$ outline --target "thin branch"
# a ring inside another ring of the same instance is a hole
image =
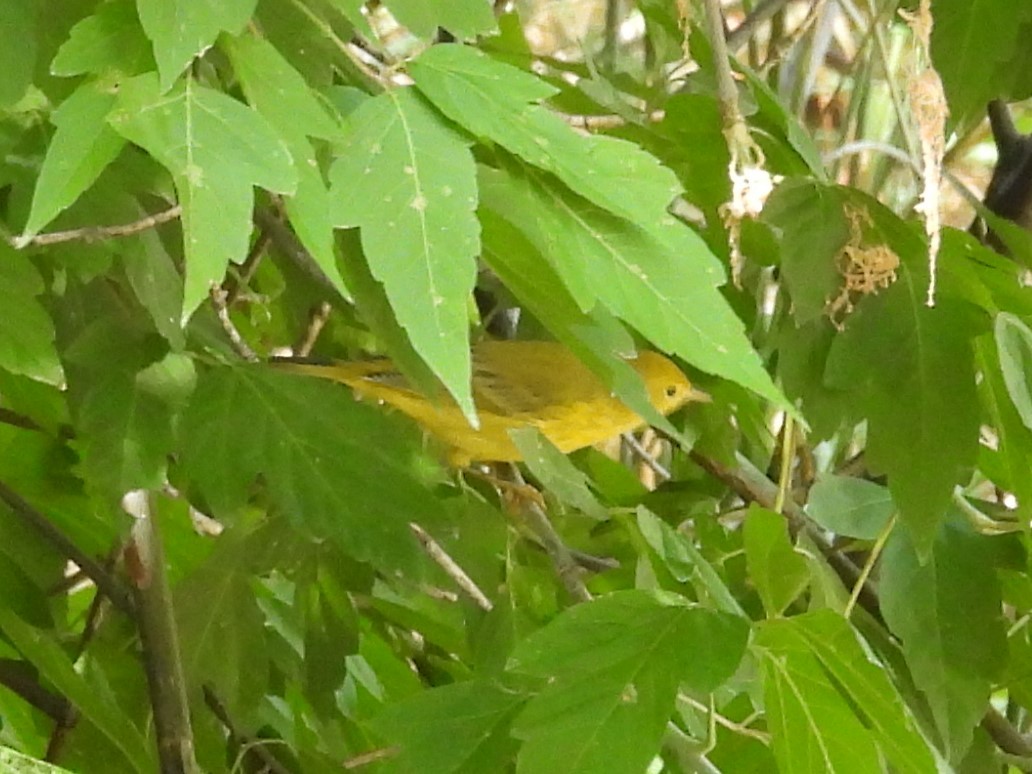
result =
[[[156,732],[158,755],[162,774],[199,774],[200,770],[196,762],[185,680],[180,654],[170,588],[165,569],[166,562],[158,527],[150,502],[145,499],[138,508],[127,553],[131,552],[137,563],[138,574],[135,578],[135,594],[144,665],[147,677]]]
[[[0,480],[0,499],[8,505],[12,511],[49,543],[62,555],[76,564],[93,582],[101,593],[108,597],[116,608],[131,616],[135,610],[130,594],[117,579],[111,575],[95,560],[80,549],[48,519],[3,482]]]
[[[220,322],[234,350],[245,360],[249,362],[258,362],[259,358],[246,342],[230,318],[227,302],[227,292],[219,286],[213,285],[210,292],[210,296]]]
[[[293,350],[298,357],[305,357],[309,356],[321,332],[327,323],[333,307],[327,302],[322,302],[312,314],[302,339]]]
[[[467,573],[463,569],[428,533],[415,523],[410,523],[409,526],[429,556],[456,584],[465,593],[485,612],[490,612],[493,608],[493,604]]]
[[[259,227],[259,232],[244,261],[235,275],[226,278],[222,286],[227,294],[226,302],[227,306],[232,306],[240,295],[244,288],[248,286],[256,271],[266,250],[271,242],[271,238],[265,230]]]
[[[621,437],[634,454],[659,477],[664,481],[669,481],[672,477],[671,473],[648,452],[631,432],[621,434]]]
[[[555,529],[542,507],[537,502],[524,497],[522,514],[528,526],[540,541],[548,554],[563,585],[572,598],[579,602],[591,601],[593,597],[584,584],[581,575],[581,568]],[[517,484],[526,485],[517,467],[513,465],[511,469]]]
[[[289,770],[267,749],[267,740],[252,737],[241,732],[229,715],[224,705],[210,685],[206,684],[202,688],[205,702],[212,713],[225,727],[230,737],[230,742],[240,746],[244,751],[245,756],[255,758],[256,770],[266,771],[272,774],[290,774]]]
[[[861,582],[861,573],[853,563],[832,548],[821,534],[809,524],[801,508],[791,499],[785,503],[784,513],[794,533],[803,531],[815,544],[846,587],[860,589],[857,601],[875,620],[884,625],[877,593],[867,582]],[[736,457],[737,465],[734,469],[728,469],[694,451],[689,454],[695,462],[722,481],[746,501],[756,502],[770,508],[776,496],[777,487],[739,453]],[[1000,749],[1007,753],[1020,756],[1032,756],[1032,744],[1001,714],[990,705],[983,719],[981,725]]]
[[[63,231],[38,234],[31,237],[16,237],[9,240],[14,249],[23,249],[30,246],[45,246],[73,241],[81,241],[92,242],[128,236],[145,231],[180,217],[182,209],[179,204],[168,209],[127,224],[102,227],[92,226]]]
[[[25,701],[48,716],[56,722],[60,722],[66,715],[71,705],[65,698],[42,687],[36,678],[30,674],[31,668],[25,661],[3,658],[0,662],[0,684],[19,696]]]
[[[37,431],[43,430],[35,421],[30,418],[5,408],[0,408],[0,423],[23,429]]]
[[[758,26],[772,18],[788,4],[789,0],[762,0],[742,22],[726,36],[728,51],[735,51],[751,39]]]

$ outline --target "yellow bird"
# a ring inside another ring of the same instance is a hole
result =
[[[322,364],[286,359],[272,361],[278,367],[347,384],[358,396],[381,401],[411,417],[449,448],[449,462],[463,468],[473,461],[520,461],[522,457],[507,431],[532,425],[565,454],[645,425],[645,420],[611,393],[604,383],[568,349],[558,343],[534,341],[485,341],[474,345],[472,352],[472,390],[481,428],[473,429],[456,403],[446,396],[436,403],[409,387],[390,359]],[[643,378],[651,404],[665,416],[688,402],[709,400],[707,395],[693,388],[686,376],[672,361],[657,353],[645,350],[627,361]]]

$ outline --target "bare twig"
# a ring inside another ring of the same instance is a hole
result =
[[[672,478],[671,473],[648,452],[631,432],[621,434],[621,437],[634,454],[664,481],[668,481]]]
[[[467,573],[463,569],[428,533],[415,523],[410,523],[409,526],[429,556],[456,584],[465,593],[484,611],[489,612],[493,609],[493,604]]]
[[[148,682],[156,732],[158,755],[162,774],[199,774],[200,770],[196,761],[185,682],[170,589],[165,569],[165,559],[159,529],[149,501],[144,500],[136,510],[136,518],[127,552],[132,554],[136,563],[135,594],[144,665]]]
[[[70,731],[75,728],[80,716],[79,710],[75,705],[68,703],[64,714],[58,718],[49,740],[44,760],[56,763],[62,752]],[[75,662],[85,651],[96,631],[101,618],[101,614],[106,608],[104,596],[98,593],[93,596],[87,612],[82,632],[72,661]],[[105,571],[110,572],[114,569],[122,550],[121,542],[116,542],[109,552],[104,565]],[[83,571],[77,570],[76,575],[81,575]]]
[[[564,543],[543,509],[536,501],[524,499],[522,513],[527,525],[540,541],[550,558],[563,585],[572,598],[579,602],[589,602],[593,597],[584,584],[581,575],[581,569],[568,548]],[[525,485],[519,470],[514,465],[510,467],[517,483]]]
[[[40,234],[30,237],[16,237],[9,240],[14,249],[22,249],[31,246],[44,246],[73,241],[84,241],[91,242],[128,236],[147,230],[180,217],[182,209],[180,205],[175,205],[167,210],[127,224],[102,227],[92,226],[63,231]]]
[[[0,662],[0,684],[13,692],[55,721],[60,722],[65,716],[71,705],[65,698],[42,687],[32,673],[34,671],[25,661],[3,658]]]
[[[132,615],[134,610],[132,599],[128,592],[118,580],[111,575],[95,560],[80,549],[48,519],[4,483],[0,480],[0,499],[8,505],[12,511],[39,534],[61,554],[75,563],[93,582],[101,593],[108,597],[117,608],[123,612]]]
[[[212,713],[225,727],[230,737],[230,741],[243,749],[245,756],[255,758],[256,769],[274,774],[290,774],[289,770],[267,749],[267,740],[255,738],[241,732],[229,715],[224,705],[210,685],[206,684],[202,688],[205,702]]]
[[[762,0],[742,22],[732,31],[727,36],[727,46],[730,51],[735,51],[747,42],[753,35],[759,26],[770,19],[780,11],[788,4],[789,0]]]
[[[572,127],[586,131],[598,131],[625,126],[629,122],[624,117],[616,114],[594,115],[568,114],[553,110],[554,114]],[[659,123],[665,119],[665,110],[657,109],[643,116],[644,120],[653,123]]]
[[[217,285],[213,285],[210,292],[210,296],[220,322],[234,350],[245,360],[249,362],[258,362],[259,358],[246,342],[231,320],[227,304],[227,292]]]
[[[226,302],[227,306],[232,306],[243,290],[248,286],[256,271],[267,248],[271,242],[271,238],[265,230],[259,227],[259,232],[244,261],[241,265],[235,276],[229,276],[223,284],[223,288],[227,294]]]
[[[326,324],[332,311],[332,306],[327,302],[323,302],[312,312],[309,322],[302,339],[294,349],[294,353],[300,357],[307,357],[311,352],[322,330]]]

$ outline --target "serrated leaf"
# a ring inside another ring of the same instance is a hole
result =
[[[397,20],[414,35],[424,38],[432,37],[440,27],[458,38],[469,38],[494,31],[497,26],[490,4],[481,0],[391,0],[386,5]]]
[[[25,256],[17,254],[4,241],[0,239],[0,306],[4,311],[0,318],[0,368],[56,386],[64,382],[64,374],[56,352],[54,325],[47,311],[37,299],[44,291],[43,281],[34,265]]]
[[[477,136],[495,142],[533,166],[552,173],[578,194],[606,209],[639,223],[651,225],[664,219],[668,205],[682,189],[674,174],[641,148],[631,143],[604,136],[585,137],[574,132],[562,119],[533,102],[555,94],[555,89],[527,72],[496,61],[476,49],[457,45],[436,45],[408,65],[418,88],[448,117]],[[712,256],[712,271],[720,271]]]
[[[596,306],[588,314],[581,310],[554,270],[518,228],[491,210],[483,208],[479,211],[484,241],[482,258],[494,271],[507,290],[513,294],[524,309],[545,326],[552,335],[565,345],[607,384],[626,404],[649,422],[676,437],[678,431],[652,406],[640,377],[625,359],[627,354],[636,351],[634,341],[618,320],[607,310]]]
[[[11,774],[71,774],[68,769],[58,767],[27,756],[7,747],[0,747],[0,771]]]
[[[1027,32],[1032,26],[1032,5],[1001,0],[936,0],[931,38],[931,56],[943,83],[954,119],[959,120],[981,112],[989,101],[1001,97],[1000,84],[1012,77],[1009,71],[1016,53],[1027,44]]]
[[[750,578],[755,585],[769,617],[777,617],[802,593],[809,581],[809,571],[804,556],[796,552],[790,540],[785,517],[753,504],[749,509],[744,526],[744,543]]]
[[[799,637],[805,641],[824,668],[834,680],[842,693],[847,696],[889,761],[900,771],[931,771],[935,764],[931,750],[921,735],[901,696],[892,683],[885,667],[876,661],[857,634],[845,619],[825,608],[789,620]]]
[[[748,634],[748,623],[741,619],[690,605],[674,595],[625,590],[570,609],[517,645],[509,666],[511,671],[547,678],[549,683],[515,720],[512,734],[525,740],[518,759],[517,771],[614,772],[640,773],[657,752],[662,733],[671,714],[678,685],[683,681],[694,691],[710,692],[730,677],[740,661]]]
[[[934,539],[956,485],[963,482],[977,456],[979,424],[971,339],[980,321],[969,306],[942,297],[933,309],[926,306],[927,273],[923,242],[891,213],[871,202],[862,203],[873,219],[878,232],[902,259],[897,281],[879,294],[865,297],[831,346],[824,376],[830,386],[852,391],[868,420],[867,460],[872,470],[888,474],[890,489],[903,521],[923,551]]]
[[[880,608],[890,629],[903,642],[903,650],[915,682],[927,698],[936,726],[952,761],[960,759],[970,744],[973,730],[983,716],[991,687],[1005,666],[1007,647],[1001,608],[1001,594],[987,537],[974,533],[961,516],[955,514],[940,528],[926,560],[921,558],[909,533],[896,528],[885,546],[880,565]]]
[[[321,269],[343,296],[349,297],[349,291],[336,265],[331,201],[317,160],[308,136],[335,140],[341,133],[341,129],[312,91],[304,79],[267,40],[245,35],[228,42],[227,49],[248,101],[265,117],[286,143],[298,174],[298,186],[295,194],[286,199],[285,204],[292,225],[299,238],[315,259]]]
[[[827,474],[819,474],[816,482],[811,489],[806,507],[807,515],[822,527],[838,535],[872,540],[877,538],[891,518],[895,509],[890,493],[885,487],[865,479]]]
[[[221,281],[230,260],[243,261],[248,249],[255,185],[282,193],[292,193],[298,181],[289,152],[268,123],[256,112],[223,94],[188,81],[162,96],[156,76],[148,74],[123,82],[115,109],[108,118],[113,128],[126,138],[147,150],[172,174],[183,210],[185,273],[183,320],[187,319],[208,294],[211,283]]]
[[[38,17],[42,14],[37,2],[0,2],[0,72],[3,76],[0,80],[0,109],[8,107],[21,99],[32,82],[37,50],[37,40],[40,34],[37,30]]]
[[[0,630],[62,695],[68,698],[89,722],[97,727],[139,772],[153,771],[155,764],[141,733],[109,692],[99,690],[99,686],[89,684],[82,675],[78,674],[57,642],[24,622],[8,609],[0,605]]]
[[[50,73],[59,76],[71,76],[89,73],[100,74],[113,71],[123,74],[137,74],[153,62],[148,41],[144,34],[133,3],[128,0],[117,0],[101,4],[93,15],[87,17],[75,25],[51,62]]]
[[[437,772],[453,774],[477,774],[505,769],[513,754],[515,745],[508,732],[514,711],[526,700],[523,694],[492,683],[475,681],[434,688],[390,706],[375,718],[372,727],[397,746],[398,755],[387,763],[386,770],[392,772]]]
[[[256,477],[262,475],[278,508],[319,535],[336,540],[344,551],[358,559],[393,568],[412,568],[419,553],[407,523],[414,518],[433,518],[439,506],[420,481],[414,438],[405,435],[403,426],[376,408],[356,402],[346,388],[317,379],[279,372],[268,366],[249,368],[217,368],[201,375],[198,386],[183,419],[183,461],[187,471],[218,513],[241,508]]]
[[[47,149],[39,175],[25,232],[28,237],[34,235],[62,211],[75,202],[82,193],[93,184],[104,169],[118,156],[127,141],[110,128],[105,119],[117,100],[117,91],[108,84],[87,81],[68,97],[53,114],[52,118],[56,131]]]
[[[736,599],[710,562],[702,555],[689,539],[661,520],[643,506],[639,506],[636,511],[638,527],[643,537],[664,563],[675,579],[681,582],[691,582],[699,598],[708,605],[729,614],[745,619],[746,615]]]
[[[879,774],[883,771],[872,735],[856,715],[851,704],[843,697],[803,638],[798,635],[794,619],[767,621],[759,629],[756,642],[763,674],[764,704],[774,752],[781,771],[794,773]]]
[[[77,426],[80,431],[84,472],[91,485],[114,497],[132,489],[160,489],[166,479],[167,458],[174,448],[173,429],[179,410],[192,389],[195,378],[193,363],[186,355],[170,355],[136,373],[115,367],[95,372],[80,400],[77,412]]]
[[[154,56],[160,74],[161,92],[166,92],[191,61],[210,47],[222,31],[237,35],[254,13],[258,0],[221,0],[217,2],[197,2],[193,0],[136,0],[140,21],[147,36],[153,42]]]
[[[611,215],[574,196],[546,177],[526,168],[481,173],[482,204],[523,231],[559,275],[582,310],[590,311],[599,303],[637,329],[660,348],[680,356],[698,368],[730,379],[777,403],[785,403],[744,334],[742,323],[716,288],[724,280],[707,248],[693,233],[674,222],[646,230]]]
[[[262,532],[247,534],[232,532],[221,537],[218,544],[204,563],[175,587],[173,604],[180,641],[181,658],[188,685],[197,686],[211,682],[220,697],[239,712],[246,711],[263,697],[265,689],[266,620],[257,604],[252,575],[256,557],[264,549],[258,544],[266,537]]]
[[[600,521],[608,519],[608,513],[590,489],[588,477],[581,471],[534,427],[525,427],[509,431],[509,435],[519,451],[524,462],[548,493],[552,494],[562,502]]]
[[[829,300],[837,295],[843,281],[835,260],[837,252],[846,242],[849,236],[843,210],[843,201],[836,188],[818,185],[811,180],[793,179],[780,184],[764,206],[762,220],[780,231],[781,265],[785,281],[790,291],[795,321],[800,326],[824,317]]]
[[[479,225],[474,215],[477,197],[475,170],[468,141],[448,126],[411,88],[391,90],[363,103],[349,115],[346,146],[330,172],[336,225],[360,228],[363,249],[373,276],[382,283],[398,320],[407,332],[412,344],[472,421],[475,417],[470,384],[471,374],[467,303],[476,279],[475,257],[479,251]]]
[[[1027,428],[1032,429],[1032,331],[1018,316],[1002,311],[996,318],[994,331],[1001,371],[1009,396],[1023,423]]]

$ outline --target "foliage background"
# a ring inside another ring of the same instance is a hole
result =
[[[895,3],[726,2],[734,92],[719,87],[728,67],[712,21],[715,1],[553,6],[462,1],[201,0],[19,0],[0,7],[0,580],[0,735],[6,768],[23,772],[43,757],[73,771],[328,771],[518,772],[1027,770],[1032,761],[1028,537],[1032,412],[1028,234],[989,217],[1011,259],[955,228],[944,229],[930,308],[929,238],[914,208],[922,186],[921,139],[906,93],[928,60]],[[644,344],[672,354],[714,398],[658,423],[675,441],[644,439],[670,476],[588,449],[564,459],[532,433],[518,439],[547,510],[499,497],[492,485],[443,471],[411,422],[355,400],[341,387],[281,373],[257,360],[286,348],[340,358],[387,352],[417,386],[446,392],[471,413],[469,342],[502,329],[519,308],[519,337],[562,340],[631,405],[647,411],[642,388],[620,356]],[[935,0],[930,53],[949,102],[945,167],[962,179],[985,170],[984,104],[1032,94],[1032,4]],[[731,224],[729,171],[747,163],[750,136],[779,183],[759,216]],[[946,220],[966,227],[971,209],[943,183]],[[736,105],[749,135],[731,131]]]

